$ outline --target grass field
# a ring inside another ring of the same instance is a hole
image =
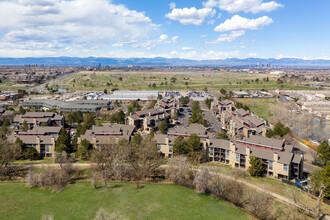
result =
[[[4,183],[0,185],[0,219],[40,219],[44,215],[53,216],[54,220],[63,219],[93,219],[100,208],[104,209],[107,215],[114,219],[247,219],[251,218],[246,213],[230,204],[221,200],[208,196],[197,194],[191,189],[173,185],[161,185],[145,184],[143,189],[136,190],[132,184],[122,184],[116,185],[112,184],[113,188],[103,188],[93,189],[90,183],[77,183],[69,187],[58,193],[52,193],[47,190],[35,188],[27,188],[23,183]]]
[[[59,82],[57,87],[75,90],[96,90],[101,91],[105,89],[110,90],[114,88],[122,90],[203,90],[205,87],[219,90],[222,88],[229,90],[259,90],[263,89],[270,90],[275,90],[282,86],[276,83],[277,77],[266,74],[251,74],[228,72],[194,72],[193,75],[189,73],[143,72],[91,72],[83,71]],[[295,90],[300,89],[311,89],[310,87],[298,86],[296,85],[284,84],[282,89],[291,89]],[[269,77],[269,82],[262,82],[262,78]],[[172,77],[176,78],[175,82],[171,81]],[[254,81],[259,78],[259,83]],[[155,83],[155,87],[151,86]]]
[[[267,119],[273,115],[270,110],[271,105],[275,105],[279,104],[276,98],[238,98],[234,100],[250,107],[250,110],[256,114],[260,117]]]

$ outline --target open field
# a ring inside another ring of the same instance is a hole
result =
[[[234,100],[243,104],[249,106],[250,110],[256,114],[260,117],[266,119],[266,120],[273,115],[270,110],[271,106],[273,105],[277,105],[279,104],[276,98],[238,98]]]
[[[145,184],[143,189],[136,190],[132,184],[112,184],[113,188],[103,188],[93,189],[90,183],[77,183],[69,187],[58,193],[52,193],[47,190],[35,188],[27,188],[24,184],[18,183],[4,183],[0,185],[0,213],[1,219],[40,219],[44,215],[53,216],[54,219],[93,219],[100,208],[104,209],[107,214],[113,219],[212,219],[216,216],[217,219],[249,219],[249,216],[241,210],[226,202],[212,197],[198,194],[191,189],[173,185],[161,185]]]
[[[115,88],[122,90],[201,90],[206,87],[208,88],[219,89],[224,88],[228,90],[259,90],[263,89],[270,90],[275,90],[282,87],[276,83],[277,77],[267,74],[252,74],[229,72],[196,72],[192,73],[186,72],[185,73],[163,72],[91,72],[83,71],[67,78],[61,81],[57,85],[61,88],[67,88],[71,90],[96,90],[101,91],[105,89],[110,90]],[[284,84],[282,89],[290,89],[294,90],[311,89],[310,87],[298,86],[296,85]],[[268,77],[269,77],[269,82],[263,82],[262,79]],[[254,81],[259,78],[259,83]]]

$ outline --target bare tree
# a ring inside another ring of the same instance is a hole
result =
[[[217,175],[213,175],[209,184],[209,187],[208,187],[212,196],[219,198],[224,198],[225,194],[225,181],[221,176]]]
[[[10,179],[16,176],[20,176],[24,177],[24,173],[25,169],[20,165],[17,165],[11,164],[11,162],[18,159],[21,155],[21,151],[20,147],[18,143],[9,143],[8,141],[1,139],[0,142],[0,178],[3,178]]]
[[[29,187],[34,187],[38,186],[38,175],[34,173],[34,171],[32,167],[31,167],[28,172],[26,176],[26,185]]]
[[[95,171],[92,175],[91,184],[94,188],[95,190],[97,186],[97,177]]]
[[[245,197],[244,192],[243,185],[237,181],[230,180],[226,180],[225,183],[225,199],[231,202],[237,206],[243,207],[242,206],[244,205],[245,201]]]
[[[188,161],[187,157],[183,156],[176,156],[176,157],[169,159],[167,169],[166,167],[165,173],[165,177],[173,182],[178,185],[189,186],[193,185],[192,184],[194,174],[193,171],[192,166]]]
[[[136,189],[140,188],[140,182],[144,180],[145,178],[150,177],[163,162],[163,159],[158,151],[156,143],[151,136],[145,138],[142,143],[138,144],[126,145],[123,147],[126,157],[126,159],[131,169],[131,175],[134,179],[136,183]]]
[[[209,187],[209,183],[211,178],[209,171],[207,167],[203,166],[199,172],[197,173],[193,182],[194,186],[195,185],[197,192],[204,193],[204,194],[208,194],[210,191],[208,187]]]
[[[123,147],[129,144],[127,140],[123,138],[118,141],[118,143],[114,142],[116,141],[112,139],[110,139],[105,143],[101,145],[97,148],[93,150],[92,155],[92,160],[95,164],[94,168],[96,171],[101,173],[105,186],[107,186],[109,180],[113,177],[115,173],[114,169],[115,165],[115,161],[121,161],[124,157],[125,155],[121,149],[121,148],[125,148]]]
[[[248,195],[247,202],[247,207],[251,213],[257,217],[258,219],[265,220],[273,220],[277,218],[277,216],[276,209],[274,209],[274,205],[272,199],[267,195],[259,193],[256,193],[255,191],[251,191]]]

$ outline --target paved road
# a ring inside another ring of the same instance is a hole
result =
[[[219,122],[217,118],[213,115],[211,111],[207,110],[203,110],[203,113],[205,118],[209,123],[212,129],[217,132],[221,132],[222,130],[222,126],[221,122]]]
[[[56,84],[62,80],[63,80],[79,72],[75,72],[73,73],[67,74],[56,78],[47,82],[36,87],[30,88],[33,89],[37,90],[41,90],[45,89],[45,88],[48,83],[48,86],[52,86],[52,85]]]

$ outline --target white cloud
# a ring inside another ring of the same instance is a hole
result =
[[[190,51],[194,49],[190,47],[189,47],[183,47],[182,50],[185,51]]]
[[[238,15],[234,15],[231,19],[227,19],[225,22],[220,24],[221,25],[216,26],[214,30],[220,32],[230,31],[243,30],[253,30],[260,29],[274,22],[273,21],[272,19],[266,16],[260,17],[256,19],[249,19],[242,17]]]
[[[203,2],[204,7],[211,7],[209,8],[219,7],[220,10],[223,10],[232,13],[236,13],[242,11],[247,13],[250,12],[255,14],[261,12],[269,12],[275,10],[280,7],[283,7],[283,5],[274,1],[267,2],[263,2],[263,0],[209,0],[205,2]]]
[[[209,0],[207,1],[202,3],[204,7],[209,8],[213,8],[218,6],[218,0]]]
[[[176,3],[172,2],[169,4],[170,9],[172,9],[176,8]]]
[[[244,35],[245,33],[244,29],[243,31],[233,31],[229,34],[224,34],[220,35],[220,36],[217,40],[209,42],[206,42],[206,44],[216,44],[226,42],[231,42],[235,40],[235,39]]]
[[[177,21],[184,25],[200,25],[204,22],[206,17],[212,17],[214,16],[216,12],[214,9],[208,8],[197,9],[194,7],[190,7],[192,8],[183,8],[181,9],[175,8],[169,13],[165,15],[167,17],[172,20]]]
[[[179,37],[178,36],[174,36],[169,39],[168,35],[164,34],[162,34],[158,39],[148,40],[141,42],[139,42],[135,40],[120,41],[113,44],[111,45],[114,47],[121,47],[129,45],[135,48],[145,48],[149,50],[150,49],[157,46],[157,45],[168,44],[172,44],[176,43]]]
[[[2,35],[0,39],[0,49],[21,50],[63,50],[67,48],[80,50],[87,47],[92,49],[105,47],[117,42],[117,47],[122,41],[139,42],[143,42],[158,29],[158,25],[153,24],[150,18],[144,13],[129,9],[123,5],[113,3],[106,0],[73,0],[69,1],[65,0],[6,0],[0,2],[0,31]]]
[[[201,38],[206,38],[207,36],[208,35],[205,34],[201,35]]]

